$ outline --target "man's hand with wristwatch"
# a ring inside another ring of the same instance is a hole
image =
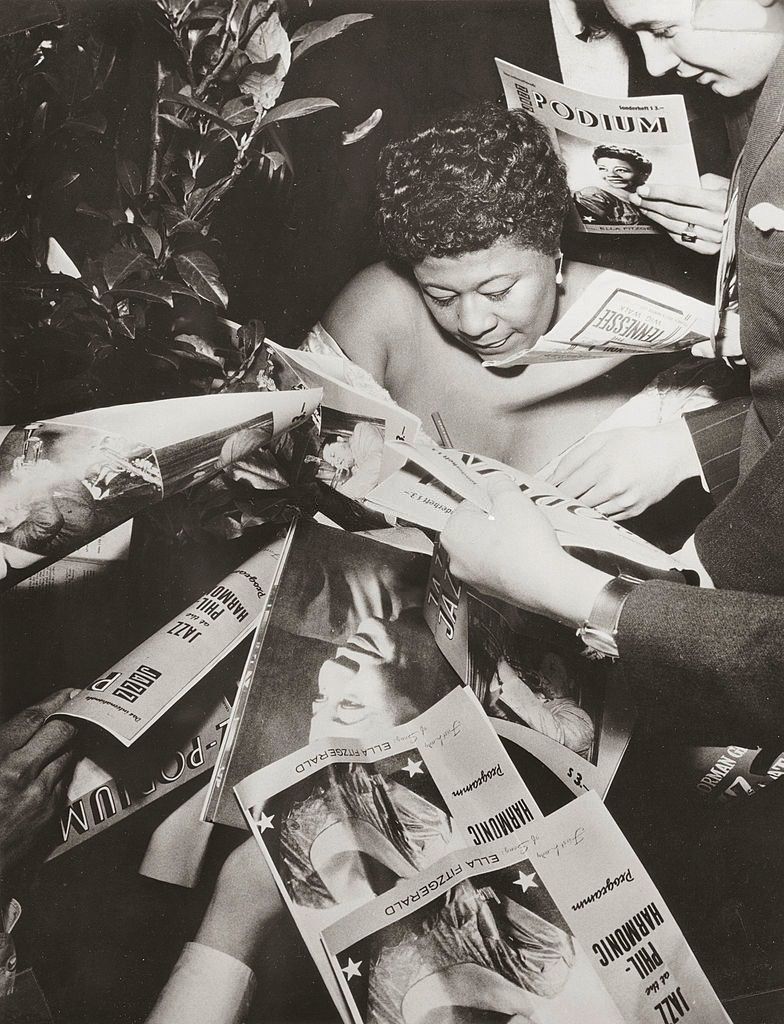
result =
[[[549,521],[511,480],[499,474],[487,478],[486,485],[491,504],[490,516],[466,502],[455,510],[441,536],[441,542],[450,559],[450,568],[454,575],[484,592],[575,628],[586,645],[597,653],[618,657],[617,635],[623,604],[639,581],[627,576],[614,577],[577,560],[563,550]]]

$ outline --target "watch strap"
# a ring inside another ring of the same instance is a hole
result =
[[[576,633],[590,649],[602,655],[618,658],[617,634],[621,615],[625,602],[631,593],[643,581],[632,576],[623,573],[609,581],[598,594],[588,619]]]

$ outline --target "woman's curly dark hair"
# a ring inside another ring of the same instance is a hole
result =
[[[380,158],[377,217],[381,240],[389,256],[416,265],[427,257],[456,256],[488,248],[501,238],[514,237],[522,246],[547,255],[556,255],[569,198],[565,169],[542,125],[522,110],[509,111],[487,101],[451,115],[411,137],[385,147]]]
[[[592,158],[595,163],[601,158],[620,159],[629,164],[644,181],[651,175],[653,163],[636,150],[622,147],[606,145],[599,145],[593,151]]]

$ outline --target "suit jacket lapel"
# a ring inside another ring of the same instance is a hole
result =
[[[784,46],[772,68],[758,102],[749,132],[740,170],[738,211],[738,224],[742,218],[749,191],[762,164],[773,146],[784,132]]]

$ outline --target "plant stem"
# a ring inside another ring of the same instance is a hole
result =
[[[231,23],[237,12],[238,6],[238,0],[233,0],[225,24],[225,29],[221,43],[219,54],[212,68],[206,75],[194,93],[195,98],[200,99],[205,96],[210,86],[234,56],[234,52],[230,45],[232,41],[237,42],[231,31]]]
[[[164,78],[162,63],[159,58],[156,62],[156,84],[154,97],[150,115],[150,150],[146,181],[146,189],[148,193],[153,191],[158,181],[159,172],[160,150],[162,139],[160,124],[160,110],[161,96]]]
[[[267,111],[261,110],[257,114],[252,127],[239,147],[230,174],[224,178],[211,194],[205,198],[199,208],[191,214],[191,219],[197,221],[210,213],[211,209],[234,184],[245,168],[245,158],[248,150],[260,130],[261,122]]]

